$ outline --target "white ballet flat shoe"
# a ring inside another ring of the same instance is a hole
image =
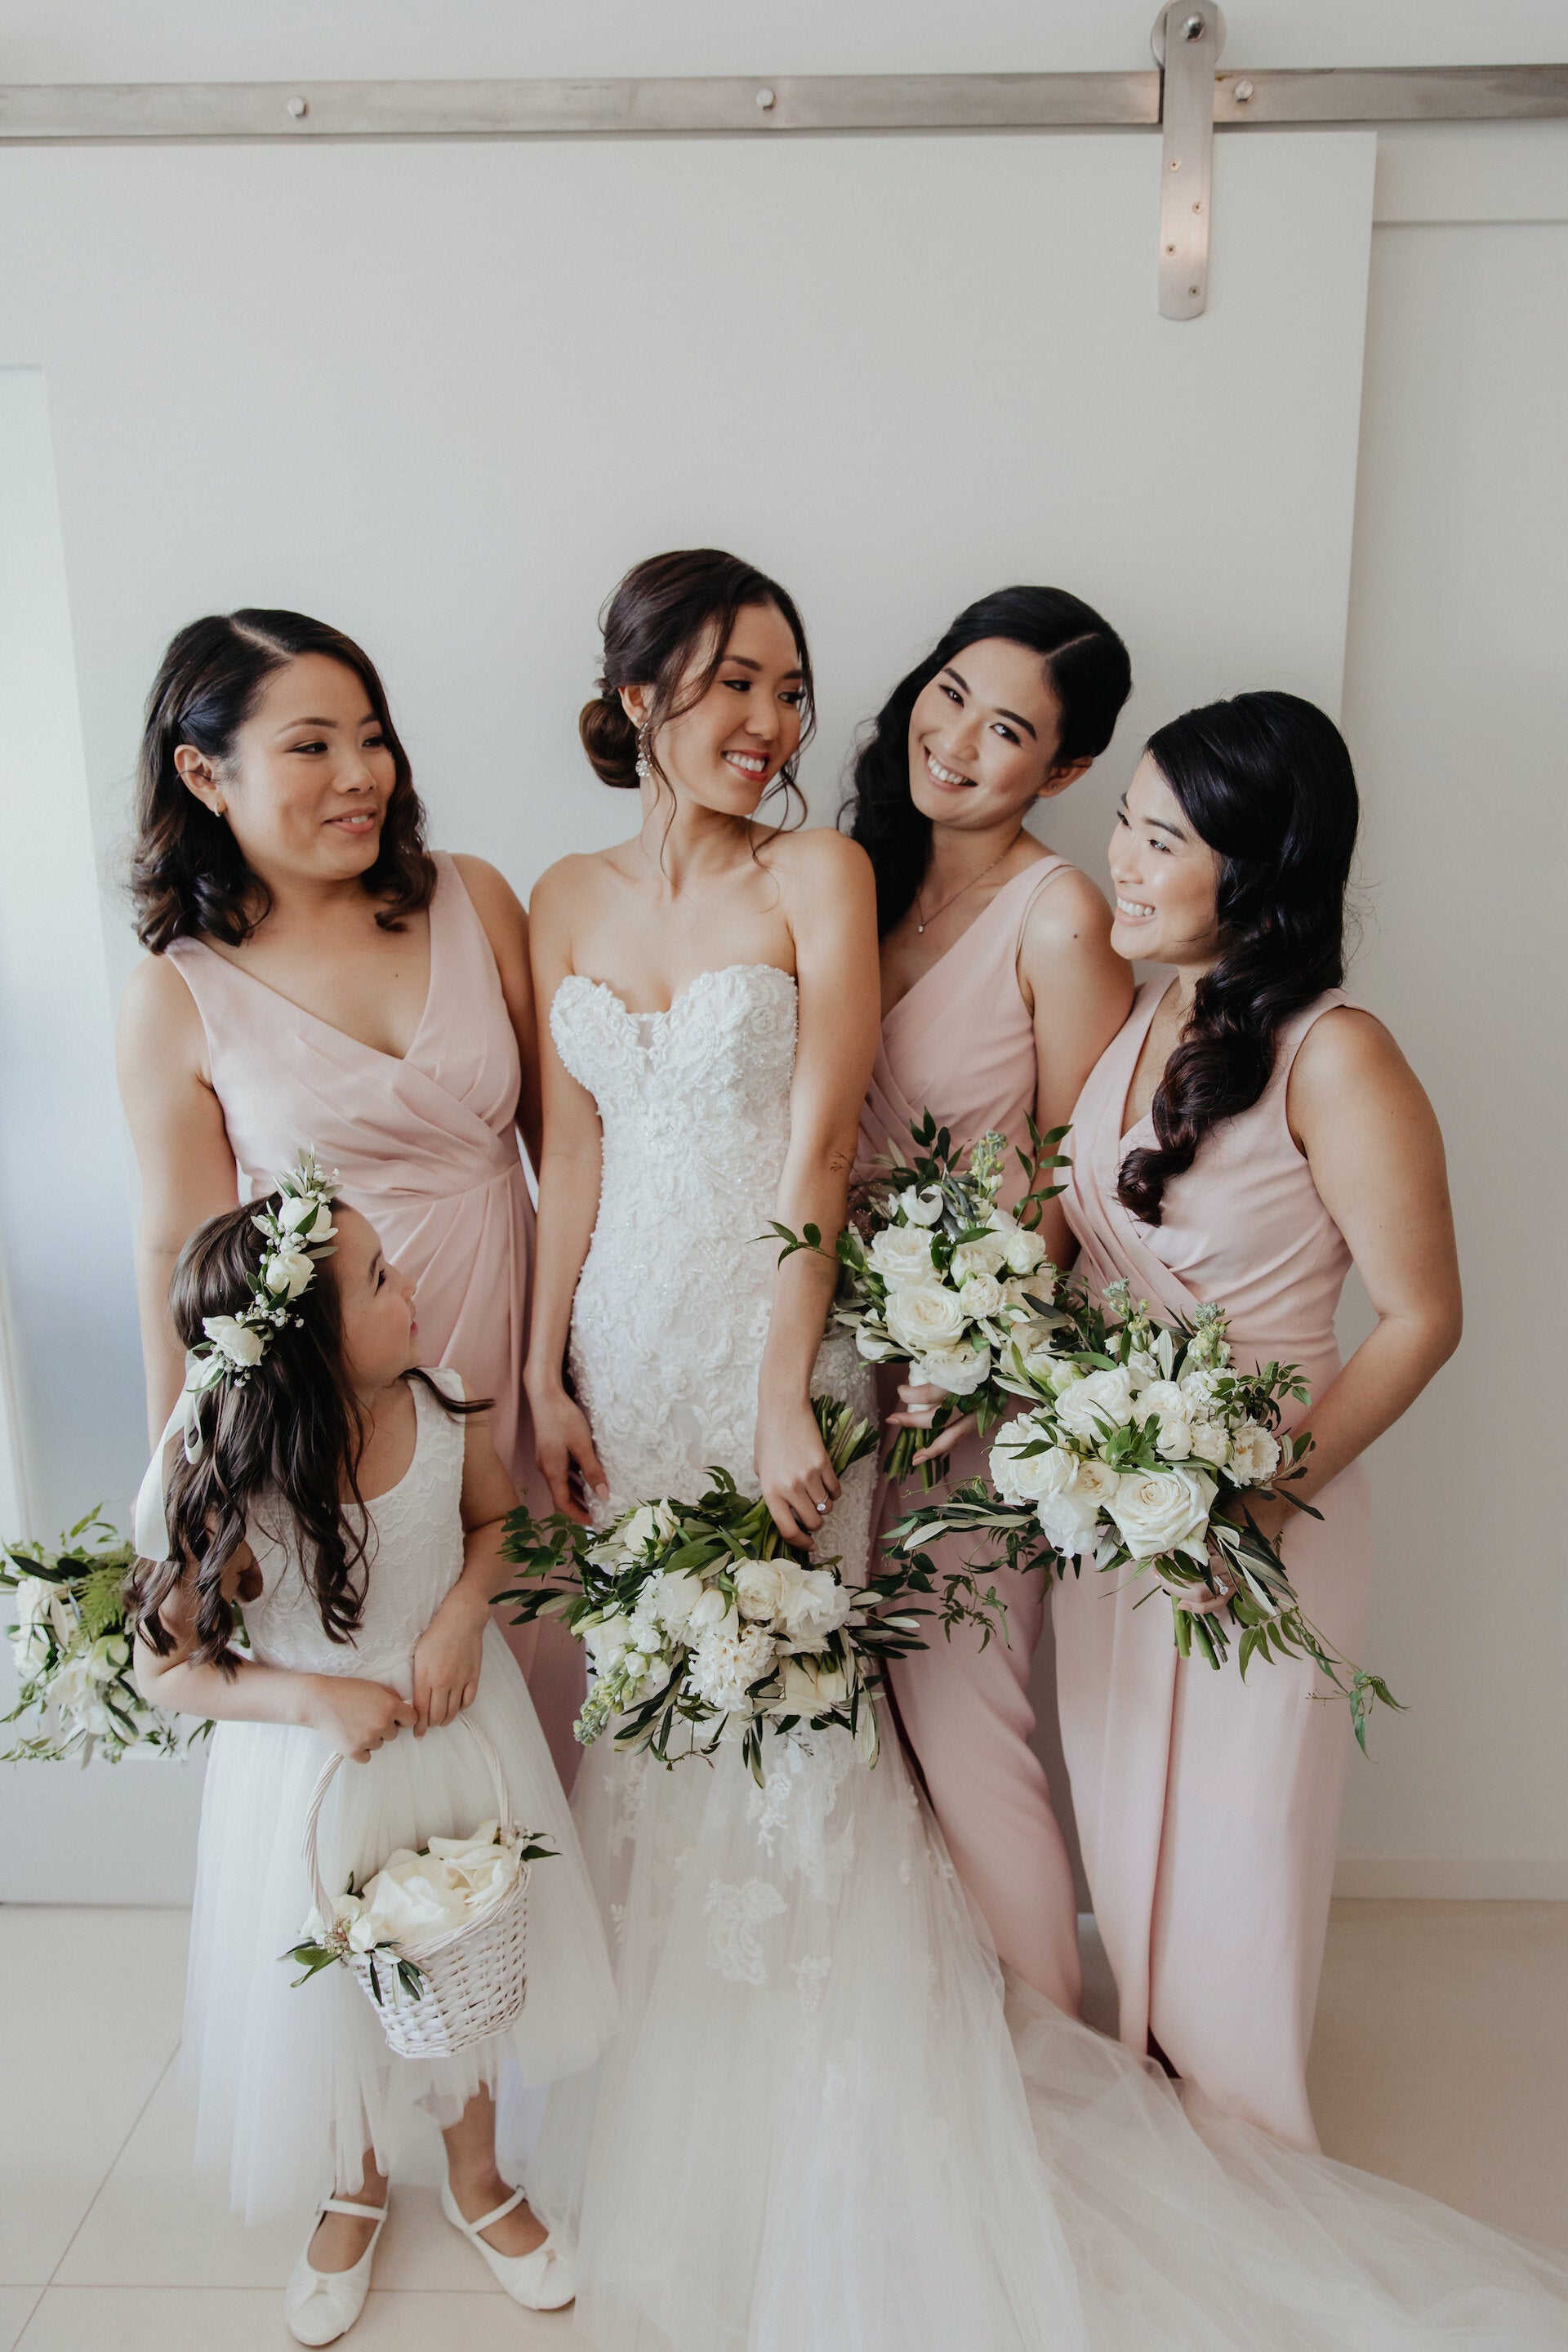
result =
[[[448,2221],[473,2244],[508,2295],[525,2308],[541,2311],[560,2309],[574,2300],[576,2290],[576,2261],[552,2234],[528,2255],[506,2256],[489,2244],[480,2234],[525,2201],[526,2190],[521,2187],[493,2210],[472,2222],[464,2218],[446,2181],[440,2189],[442,2209]]]
[[[376,2222],[364,2254],[351,2270],[327,2273],[317,2272],[308,2262],[309,2242],[297,2262],[285,2290],[284,2307],[287,2325],[296,2340],[305,2346],[322,2347],[336,2341],[353,2326],[361,2315],[369,2290],[374,2256],[387,2209],[332,2197],[324,2201],[317,2215],[332,2211]]]

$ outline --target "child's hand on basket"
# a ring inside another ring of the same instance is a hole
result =
[[[474,1702],[479,1682],[483,1635],[489,1613],[487,1600],[465,1580],[450,1591],[416,1646],[413,1657],[413,1686],[416,1735],[453,1721]]]
[[[417,1724],[416,1708],[389,1685],[358,1677],[318,1675],[310,1677],[310,1705],[307,1721],[341,1756],[357,1762],[367,1762],[371,1753],[394,1738],[402,1727]]]

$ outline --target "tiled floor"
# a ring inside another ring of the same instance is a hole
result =
[[[189,2127],[174,2079],[185,1925],[178,1912],[0,1909],[0,1981],[6,1987],[0,2080],[0,2352],[266,2352],[289,2346],[279,2295],[307,2220],[247,2232],[189,2172]],[[1562,1990],[1568,1978],[1568,1905],[1356,1903],[1336,1906],[1313,2067],[1314,2100],[1330,2150],[1568,2251],[1568,2032],[1563,2025]],[[514,2307],[441,2219],[434,2193],[439,2151],[434,2138],[424,2179],[399,2184],[376,2269],[377,2286],[352,2341],[366,2352],[582,2352],[568,2315],[535,2317]],[[1090,1948],[1090,1979],[1104,2002],[1103,1966]]]

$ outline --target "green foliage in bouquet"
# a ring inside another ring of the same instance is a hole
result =
[[[984,1435],[1008,1407],[999,1370],[1016,1334],[1044,1310],[1033,1294],[1034,1276],[1046,1259],[1037,1233],[1044,1205],[1065,1189],[1042,1179],[1069,1163],[1058,1148],[1068,1131],[1065,1127],[1043,1132],[1028,1118],[1029,1150],[1015,1150],[1025,1178],[1025,1192],[1012,1213],[996,1205],[1009,1150],[1005,1136],[990,1131],[971,1147],[965,1166],[957,1163],[952,1135],[927,1108],[910,1128],[915,1153],[858,1186],[833,1252],[823,1249],[820,1229],[808,1224],[800,1237],[777,1222],[770,1229],[780,1243],[780,1262],[802,1247],[835,1258],[840,1269],[833,1320],[854,1334],[858,1351],[870,1361],[909,1360],[912,1378],[948,1391],[927,1430],[900,1430],[882,1466],[899,1483],[910,1475],[914,1455],[938,1437],[957,1413],[973,1412]],[[947,1459],[921,1464],[921,1486],[929,1493],[949,1475]]]
[[[39,1726],[0,1757],[0,1761],[78,1759],[84,1764],[96,1754],[114,1762],[127,1753],[174,1754],[211,1729],[205,1722],[192,1729],[142,1700],[132,1673],[132,1643],[125,1612],[124,1585],[136,1555],[96,1510],[68,1531],[52,1549],[35,1542],[7,1545],[0,1560],[0,1591],[15,1596],[18,1620],[8,1631],[21,1684],[17,1703],[2,1720],[10,1725],[30,1719]]]
[[[1152,1581],[1138,1605],[1163,1590],[1171,1603],[1176,1651],[1220,1668],[1235,1645],[1241,1676],[1258,1660],[1308,1658],[1348,1705],[1362,1750],[1374,1706],[1399,1706],[1384,1678],[1344,1659],[1305,1614],[1275,1542],[1260,1530],[1250,1498],[1276,1496],[1314,1518],[1322,1515],[1289,1493],[1310,1449],[1310,1435],[1282,1432],[1282,1404],[1310,1400],[1297,1366],[1270,1362],[1249,1373],[1234,1367],[1223,1310],[1205,1306],[1191,1321],[1156,1322],[1125,1281],[1110,1285],[1102,1305],[1079,1279],[1045,1268],[1044,1329],[1010,1348],[1001,1381],[1027,1409],[1003,1429],[992,1449],[989,1478],[972,1479],[945,1500],[906,1515],[888,1538],[895,1549],[929,1567],[925,1547],[955,1533],[980,1538],[992,1562],[1064,1576],[1088,1558],[1101,1573],[1147,1573]],[[1224,1605],[1197,1612],[1185,1602],[1200,1592]]]
[[[504,1549],[525,1580],[500,1599],[515,1604],[518,1622],[554,1615],[585,1643],[595,1666],[595,1684],[575,1728],[585,1745],[612,1725],[617,1748],[647,1750],[667,1765],[690,1755],[710,1756],[725,1737],[740,1737],[745,1761],[760,1785],[764,1780],[763,1734],[840,1727],[852,1732],[868,1763],[876,1763],[879,1738],[872,1690],[886,1663],[924,1646],[920,1620],[935,1613],[946,1628],[968,1621],[991,1633],[1002,1611],[994,1590],[982,1594],[969,1571],[941,1575],[925,1563],[898,1562],[858,1587],[845,1584],[833,1563],[784,1542],[765,1504],[741,1492],[728,1471],[711,1466],[709,1489],[693,1503],[666,1497],[638,1505],[605,1531],[587,1529],[562,1513],[538,1520],[522,1507],[508,1519]],[[813,1407],[834,1470],[840,1477],[876,1446],[876,1429],[847,1405],[819,1397]]]

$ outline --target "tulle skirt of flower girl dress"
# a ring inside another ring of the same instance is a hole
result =
[[[528,2001],[512,2026],[447,2060],[410,2061],[391,2053],[371,2006],[345,1968],[333,1965],[298,1987],[299,1967],[280,1957],[300,1940],[312,1902],[300,1848],[307,1807],[329,1748],[311,1730],[268,1724],[223,1723],[214,1732],[203,1807],[182,2067],[197,2097],[197,2165],[227,2175],[234,2208],[252,2221],[328,2194],[336,2150],[354,2168],[368,2146],[384,2168],[398,2162],[414,2133],[453,2124],[481,2084],[495,2090],[513,2060],[525,2084],[542,2084],[591,2064],[612,2030],[616,2010],[601,1925],[570,1813],[515,1662],[493,1626],[486,1631],[480,1687],[470,1715],[496,1746],[519,1825],[540,1832],[555,1854],[535,1864],[528,1896]],[[422,1847],[431,1835],[467,1834],[496,1811],[490,1773],[462,1719],[417,1738],[405,1730],[364,1763],[342,1765],[323,1811],[319,1851],[328,1888],[342,1889],[352,1870],[359,1885],[399,1846]]]
[[[1224,2121],[1127,2052],[1003,1979],[894,1741],[869,1771],[837,1732],[798,1748],[770,1740],[766,1789],[757,1789],[733,1750],[669,1769],[599,1747],[589,1752],[575,1802],[585,1853],[615,1937],[624,2023],[597,2070],[555,2088],[528,2180],[537,2210],[581,2234],[577,2331],[600,2352],[1544,2352],[1568,2344],[1568,2265],[1405,2190]]]

